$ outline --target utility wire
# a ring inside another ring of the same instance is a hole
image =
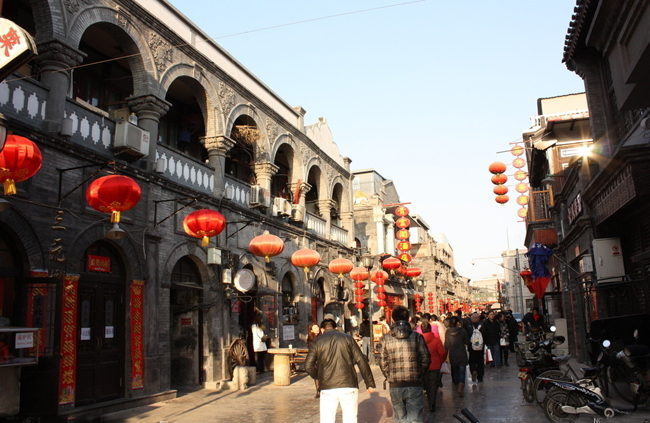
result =
[[[185,46],[193,46],[200,42],[214,41],[220,39],[232,37],[269,30],[312,22],[322,20],[330,19],[344,16],[369,12],[388,8],[399,7],[426,1],[427,0],[415,0],[411,1],[364,9],[309,19],[282,24],[262,28],[216,37],[203,39],[193,43],[183,43],[171,46],[171,48],[177,48]],[[56,72],[62,72],[99,64],[115,61],[137,56],[144,54],[140,52],[132,54],[95,62],[75,66],[57,70]],[[11,79],[6,79],[5,82],[11,82],[34,77],[34,75]]]

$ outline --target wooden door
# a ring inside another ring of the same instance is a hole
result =
[[[77,406],[95,403],[123,397],[124,385],[124,345],[125,341],[124,324],[124,284],[101,281],[99,277],[95,276],[86,280],[80,279],[78,306],[78,327],[77,340],[78,344],[77,367],[76,400]]]

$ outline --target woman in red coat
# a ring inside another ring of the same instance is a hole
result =
[[[430,365],[424,377],[424,389],[426,389],[430,412],[434,412],[440,378],[440,369],[447,356],[447,352],[444,347],[439,337],[431,331],[431,326],[429,322],[423,322],[421,326],[423,336],[429,350],[431,359]]]

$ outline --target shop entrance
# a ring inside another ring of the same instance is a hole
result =
[[[125,282],[122,262],[113,248],[104,242],[98,242],[89,248],[85,256],[85,272],[80,275],[79,286],[77,317],[77,349],[76,392],[76,405],[81,406],[121,398],[124,391],[125,311],[124,301],[125,291]]]

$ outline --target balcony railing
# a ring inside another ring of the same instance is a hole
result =
[[[37,129],[41,129],[44,121],[46,101],[49,91],[33,80],[28,78],[22,79],[18,79],[20,75],[11,75],[4,82],[0,83],[0,106],[5,118],[18,121]]]
[[[332,240],[340,243],[347,246],[348,244],[348,231],[340,227],[333,224],[331,224],[330,235],[331,233],[331,238]]]
[[[244,182],[226,175],[225,178],[225,185],[226,195],[232,195],[232,201],[240,205],[248,207],[250,198],[250,194],[251,186]]]
[[[156,148],[156,161],[162,158],[164,165],[162,175],[180,184],[208,194],[213,194],[214,190],[214,171],[211,167],[193,160],[162,145],[158,144]]]
[[[539,222],[552,220],[550,209],[553,205],[553,201],[549,190],[542,190],[540,191],[532,191],[529,206],[529,215],[530,222]]]
[[[319,217],[308,212],[305,212],[305,224],[308,231],[313,233],[326,239],[326,221]]]
[[[104,155],[108,154],[112,155],[112,151],[115,131],[115,122],[101,113],[88,109],[72,99],[67,99],[66,104],[65,117],[72,119],[72,131],[68,141],[85,147]]]

